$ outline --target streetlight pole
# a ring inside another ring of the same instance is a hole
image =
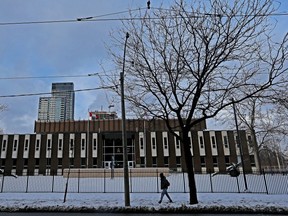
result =
[[[89,141],[90,125],[90,113],[88,108],[88,114],[87,129],[86,144],[86,167],[88,170],[89,166]]]
[[[240,136],[238,125],[237,117],[236,112],[236,110],[234,98],[232,98],[233,109],[234,113],[235,122],[237,134],[237,142],[239,146],[240,154],[241,161],[243,172],[244,181],[245,187],[245,191],[248,191],[247,181],[246,179],[246,175],[245,171],[244,166],[243,154],[241,141]]]
[[[127,144],[126,124],[125,108],[124,93],[124,79],[125,63],[126,49],[127,45],[127,41],[129,37],[129,33],[127,31],[126,35],[124,47],[123,66],[122,72],[120,74],[121,95],[121,102],[122,122],[122,139],[123,153],[123,157],[124,177],[124,184],[125,202],[125,206],[130,206],[130,202],[129,185],[129,176],[128,163]]]

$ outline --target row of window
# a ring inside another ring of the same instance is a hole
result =
[[[6,158],[7,145],[8,141],[8,136],[2,140],[1,157],[2,158]],[[18,147],[19,142],[19,138],[17,135],[14,137],[13,146],[13,155],[15,155],[11,157],[15,158],[17,157]],[[58,138],[58,157],[62,157],[63,145],[63,135],[62,138]],[[36,154],[39,154],[41,145],[41,138],[40,136],[36,139],[35,148],[35,157],[37,158]],[[28,157],[27,153],[29,152],[30,140],[28,136],[24,141],[24,154],[25,156],[25,152]],[[46,144],[46,149],[49,153],[52,149],[52,137],[48,138]],[[73,152],[74,150],[74,136],[72,139],[70,136],[69,146],[69,150]],[[81,142],[81,151],[85,151],[86,149],[86,139],[82,137]],[[93,151],[97,151],[97,138],[93,138],[92,143],[92,149]]]
[[[223,136],[224,147],[229,149],[228,140],[227,136]],[[164,149],[168,149],[168,141],[167,137],[164,137],[163,142],[164,142],[163,147],[164,145]],[[204,144],[203,137],[201,136],[199,137],[200,147],[202,149],[204,149]],[[216,148],[216,145],[215,136],[211,136],[212,144],[212,148]],[[154,137],[152,137],[152,149],[156,149],[156,138]],[[140,139],[140,149],[144,149],[144,139],[142,136]],[[176,146],[177,147],[175,148],[180,149],[180,141],[177,137]],[[191,144],[190,145],[191,147]]]
[[[157,150],[156,136],[156,132],[151,132],[151,139],[152,157],[157,155],[156,149]],[[229,145],[228,138],[227,134],[223,133],[222,136],[222,140],[224,148],[225,155],[229,155]],[[205,152],[204,139],[203,132],[198,132],[198,138],[200,150],[200,154]],[[2,140],[1,159],[6,157],[7,144],[8,140],[8,136]],[[217,146],[216,139],[214,134],[210,135],[212,151],[215,149],[213,155],[217,155]],[[58,157],[64,156],[60,153],[63,151],[63,134],[59,134],[58,145],[58,149],[59,153]],[[163,132],[163,147],[164,151],[168,151],[169,149],[168,139],[167,132]],[[144,133],[140,134],[139,139],[140,150],[145,154],[144,140],[145,138]],[[41,140],[41,136],[36,136],[35,150],[35,154],[39,153],[40,149]],[[74,140],[74,134],[70,134],[69,149],[73,155],[75,141]],[[92,144],[92,150],[97,152],[97,134],[93,135]],[[28,135],[24,142],[24,153],[29,151],[30,140]],[[86,133],[85,136],[81,138],[81,151],[85,151],[87,146],[86,139]],[[13,142],[13,152],[18,152],[18,136],[16,135]],[[180,149],[180,140],[177,138],[175,138],[175,149],[180,153],[176,156],[181,156]],[[52,137],[48,137],[46,146],[48,153],[52,148]],[[249,144],[252,143],[251,136],[247,136],[248,142]],[[191,153],[193,154],[191,143],[192,143],[191,134],[190,135],[190,143]],[[237,136],[235,136],[235,140],[237,140]],[[143,156],[143,154],[140,153],[140,156]],[[168,156],[170,155],[165,155]]]
[[[62,158],[57,158],[56,161],[57,166],[59,169],[62,168]],[[81,162],[81,167],[85,168],[87,163],[87,159],[85,158],[81,158],[80,164]],[[35,168],[39,168],[40,164],[40,159],[38,158],[34,158]],[[69,161],[69,165],[72,169],[75,165],[74,158],[70,158]],[[28,160],[31,162],[31,159],[25,159],[23,161],[23,167],[27,169],[28,167]],[[51,168],[51,160],[50,158],[48,159],[47,157],[46,162],[46,168]],[[19,159],[12,159],[12,168],[15,169],[16,169],[17,161]],[[1,159],[1,169],[5,169],[6,161],[6,159]],[[92,163],[93,167],[97,167],[97,158],[92,158]]]

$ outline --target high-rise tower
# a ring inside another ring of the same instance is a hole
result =
[[[74,120],[74,105],[75,101],[74,92],[74,84],[70,82],[68,83],[52,83],[52,96],[50,97],[41,97],[39,100],[38,116],[38,120],[43,121],[57,121]]]

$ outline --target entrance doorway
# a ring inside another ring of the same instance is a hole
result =
[[[123,158],[122,136],[122,134],[120,133],[110,133],[112,134],[107,134],[103,135],[103,167],[107,169],[116,168],[123,168],[124,159]],[[134,148],[135,141],[134,136],[129,135],[131,136],[127,136],[127,148],[128,164],[129,168],[134,167],[135,159],[134,160],[135,146]]]

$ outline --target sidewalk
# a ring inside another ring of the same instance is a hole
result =
[[[27,211],[56,211],[65,212],[70,211],[77,212],[81,211],[94,212],[137,212],[148,213],[157,212],[197,213],[209,213],[213,212],[222,213],[267,213],[288,214],[288,195],[268,195],[264,194],[238,193],[198,193],[198,199],[199,203],[195,205],[189,205],[188,201],[189,197],[189,193],[169,193],[174,202],[170,204],[164,196],[162,204],[158,204],[160,193],[134,193],[130,194],[130,206],[125,208],[124,194],[120,193],[68,193],[64,204],[64,193],[0,193],[0,211]]]

